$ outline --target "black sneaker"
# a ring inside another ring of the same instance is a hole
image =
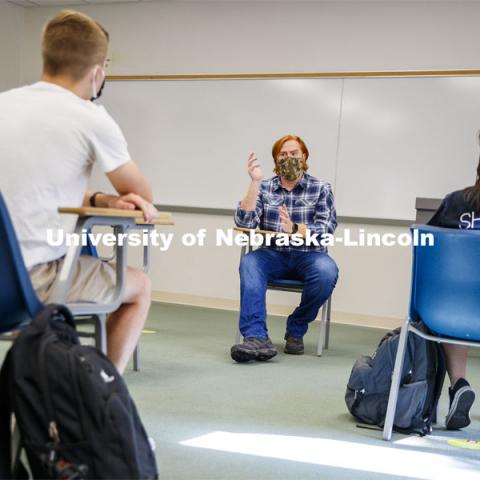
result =
[[[254,360],[261,361],[267,361],[277,355],[277,351],[268,337],[265,339],[253,337],[248,337],[243,340],[243,343],[232,346],[231,351],[231,355],[232,359],[240,363],[242,363]]]
[[[446,420],[446,428],[449,430],[455,430],[463,428],[469,425],[471,422],[469,414],[470,409],[475,399],[475,394],[473,390],[465,379],[460,378],[453,387],[449,388],[450,405]]]
[[[284,338],[286,341],[284,352],[288,354],[300,355],[304,354],[304,345],[302,337],[295,337],[290,335],[286,333]]]

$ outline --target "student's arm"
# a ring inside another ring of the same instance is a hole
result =
[[[152,204],[153,200],[152,189],[150,184],[140,171],[136,164],[130,160],[130,161],[110,172],[106,173],[106,174],[114,188],[120,195],[135,194],[141,197]]]
[[[119,194],[118,196],[101,193],[96,195],[94,204],[98,207],[128,209],[139,209],[143,211],[145,220],[150,221],[157,216],[157,211],[152,203],[153,199],[151,186],[133,161],[129,161],[112,171],[106,173],[112,185]],[[83,203],[84,206],[90,206],[90,199],[93,192],[86,192]]]
[[[146,221],[151,221],[158,213],[152,204],[153,200],[151,185],[142,174],[137,166],[131,159],[126,141],[120,128],[103,107],[98,107],[94,112],[94,120],[92,124],[92,129],[89,139],[91,146],[93,160],[98,164],[120,196],[98,194],[95,198],[95,206],[102,207],[132,209],[142,209]],[[89,204],[90,196],[83,199],[85,204]]]

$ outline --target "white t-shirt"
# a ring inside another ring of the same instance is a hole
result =
[[[63,229],[67,232],[73,232],[75,217],[70,215],[60,215],[56,210],[61,206],[81,206],[93,164],[97,161],[104,172],[112,171],[130,160],[126,141],[119,127],[103,107],[82,99],[70,91],[51,83],[39,82],[32,85],[11,90],[0,94],[0,189],[7,203],[27,269],[37,264],[55,260],[66,254],[67,248],[50,246],[47,241],[47,229]]]

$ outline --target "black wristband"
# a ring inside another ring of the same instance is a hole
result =
[[[92,207],[97,207],[96,202],[96,196],[100,194],[104,194],[101,192],[95,192],[90,198],[89,202]]]
[[[293,223],[292,232],[292,234],[296,234],[298,231],[299,226],[298,225],[297,223]]]

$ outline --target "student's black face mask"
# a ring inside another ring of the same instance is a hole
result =
[[[104,87],[106,82],[105,78],[96,96],[95,97],[91,97],[91,99],[90,99],[92,102],[99,99],[101,96],[103,92]]]

